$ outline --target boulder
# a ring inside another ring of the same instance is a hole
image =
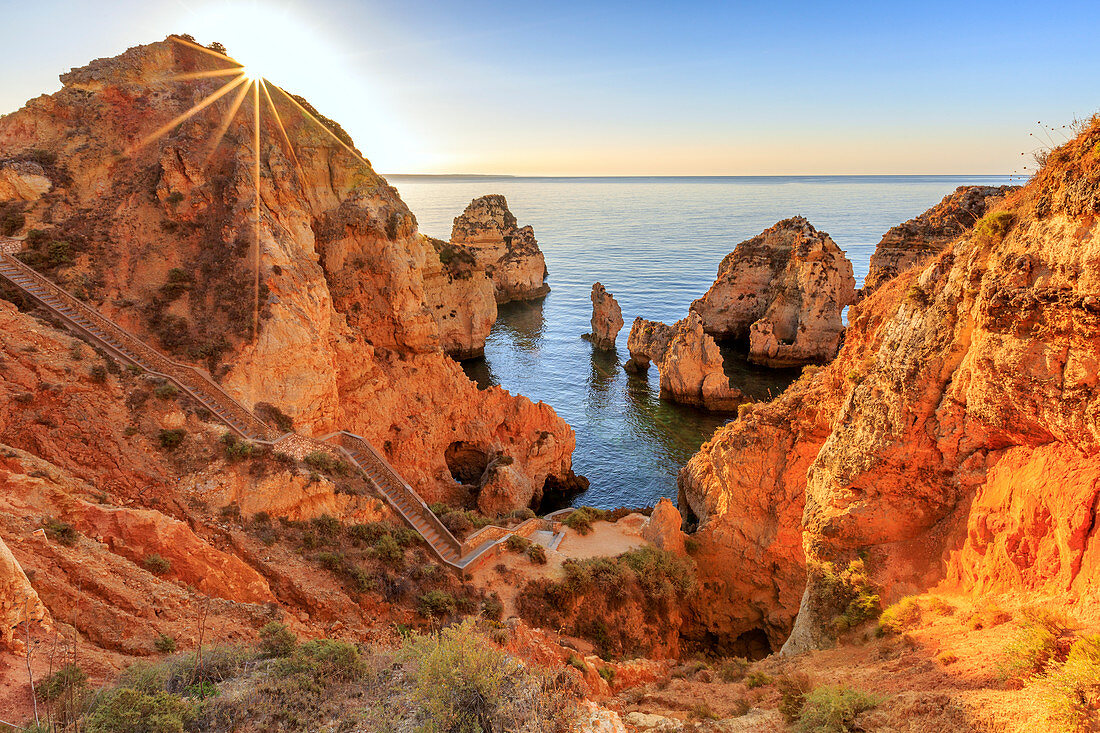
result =
[[[630,353],[630,358],[624,366],[628,372],[639,373],[647,370],[651,362],[659,363],[666,353],[674,334],[674,328],[662,322],[648,320],[638,317],[633,323],[628,339],[628,349]]]
[[[677,322],[674,327],[674,334],[663,357],[659,363],[661,398],[713,411],[733,411],[747,399],[740,390],[731,386],[724,372],[722,355],[715,340],[704,332],[701,318],[695,313],[690,313],[688,317]]]
[[[675,506],[669,499],[662,497],[655,506],[651,515],[642,529],[642,535],[649,542],[664,550],[682,555],[686,553],[685,544],[685,535],[682,529],[682,516]]]
[[[615,346],[615,340],[624,323],[620,306],[612,295],[604,287],[601,283],[597,282],[592,286],[591,297],[593,308],[591,320],[592,332],[583,337],[592,342],[596,348],[606,350],[613,350]]]

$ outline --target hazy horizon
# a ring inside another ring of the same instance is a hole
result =
[[[12,112],[37,95],[59,90],[58,74],[176,32],[192,34],[202,43],[222,42],[232,55],[341,123],[377,169],[414,174],[553,176],[913,175],[1005,175],[1021,171],[1034,149],[1062,141],[1062,126],[1098,108],[1093,76],[1100,54],[1089,35],[1100,10],[1088,2],[1064,2],[1057,13],[1037,12],[1032,4],[981,1],[965,4],[941,2],[894,6],[871,3],[732,3],[560,2],[549,5],[478,0],[460,4],[414,0],[397,5],[374,0],[120,0],[109,2],[42,0],[5,9],[9,27],[28,29],[5,40],[7,64],[0,64],[0,113]],[[1037,120],[1058,130],[1042,133]]]

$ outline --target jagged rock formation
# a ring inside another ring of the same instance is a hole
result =
[[[780,367],[827,361],[835,356],[843,329],[841,314],[844,307],[855,302],[855,284],[851,262],[826,233],[817,231],[805,218],[795,217],[780,222],[753,238],[740,243],[720,264],[716,281],[704,296],[692,303],[691,310],[699,314],[708,333],[720,339],[741,339],[749,341],[749,360],[762,365]]]
[[[13,645],[20,625],[41,623],[49,619],[49,614],[27,577],[23,569],[1,537],[0,539],[0,647]]]
[[[642,529],[643,536],[647,541],[664,550],[681,555],[686,554],[685,541],[685,535],[682,529],[682,516],[675,506],[669,499],[662,497],[655,506],[652,513]]]
[[[0,201],[34,202],[50,191],[53,185],[41,165],[33,161],[17,160],[0,164]]]
[[[628,339],[628,347],[630,358],[623,367],[628,371],[634,373],[643,372],[647,370],[651,362],[655,362],[659,365],[668,349],[674,334],[674,328],[662,322],[652,321],[637,317],[632,326]]]
[[[583,336],[594,344],[596,348],[606,350],[614,350],[616,337],[624,324],[621,308],[615,299],[604,287],[601,283],[597,282],[593,285],[590,297],[593,305],[593,313],[591,319],[592,332]]]
[[[1018,186],[960,186],[935,206],[916,217],[890,229],[882,238],[871,257],[869,270],[859,297],[866,297],[886,281],[911,268],[928,262],[956,238],[973,227],[987,211],[995,207],[1005,196],[1019,188]]]
[[[547,272],[544,258],[530,226],[518,227],[516,217],[509,211],[504,195],[487,195],[473,200],[462,214],[455,218],[451,236],[451,244],[464,246],[474,257],[479,267],[486,271],[494,284],[497,303],[535,299],[546,295],[550,289],[545,283]]]
[[[721,352],[715,340],[704,332],[701,319],[693,312],[672,326],[636,317],[627,343],[632,357],[623,367],[630,372],[640,372],[646,370],[651,362],[656,362],[659,370],[661,398],[713,411],[733,411],[746,400],[742,392],[731,386],[725,374]]]
[[[832,643],[830,595],[820,573],[810,574],[796,620],[791,611],[806,577],[801,562],[841,564],[861,555],[885,602],[935,586],[954,592],[1040,593],[1071,604],[1094,593],[1099,581],[1093,515],[1099,492],[1100,425],[1096,411],[1100,352],[1099,258],[1100,163],[1091,152],[1100,142],[1100,122],[1095,122],[1075,140],[1054,151],[1039,175],[926,265],[900,274],[854,308],[843,350],[832,364],[807,374],[774,403],[754,407],[747,416],[718,431],[680,474],[681,510],[689,508],[703,522],[697,536],[702,587],[716,594],[699,603],[702,628],[732,633],[765,631],[774,646],[792,629],[783,649],[790,653]],[[766,574],[767,582],[739,580],[721,566],[737,565],[740,578]],[[730,556],[749,559],[750,573]],[[1078,604],[1077,613],[1094,614],[1091,606]],[[727,613],[706,615],[726,603]],[[804,531],[801,557],[797,537]]]
[[[245,404],[272,403],[293,419],[296,429],[320,435],[342,427],[370,439],[427,500],[471,499],[447,469],[443,454],[452,442],[465,440],[508,455],[534,502],[548,477],[568,478],[575,435],[550,407],[495,389],[480,391],[445,354],[471,355],[479,352],[495,311],[487,280],[454,245],[438,246],[417,231],[415,219],[395,191],[350,149],[350,139],[335,123],[310,120],[278,89],[272,97],[295,153],[293,157],[271,113],[260,130],[260,227],[254,223],[254,157],[250,115],[238,114],[214,147],[229,101],[218,103],[143,145],[146,136],[215,92],[225,79],[171,80],[174,75],[217,69],[227,64],[178,42],[167,41],[136,48],[63,75],[64,88],[0,119],[0,159],[41,166],[55,189],[24,207],[27,260],[127,328],[185,361],[198,362]],[[531,268],[544,272],[529,229],[514,230],[514,220],[502,214],[500,275]],[[253,264],[259,239],[259,332],[253,339]]]

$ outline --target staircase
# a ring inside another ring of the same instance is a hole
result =
[[[511,530],[497,527],[491,535],[495,538],[473,547],[456,539],[415,491],[364,438],[345,431],[336,432],[318,439],[293,433],[282,434],[264,422],[220,387],[205,371],[173,361],[8,253],[0,251],[0,275],[38,302],[72,329],[98,345],[118,359],[171,382],[201,404],[235,433],[246,439],[292,453],[325,452],[345,459],[358,468],[377,491],[428,544],[443,563],[458,571],[469,570],[474,562],[483,560],[511,534],[531,531],[533,525],[524,524]],[[555,530],[555,523],[539,519],[542,523]]]

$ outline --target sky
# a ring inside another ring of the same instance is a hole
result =
[[[231,55],[342,124],[379,172],[556,175],[1006,174],[1021,170],[1042,134],[1061,142],[1061,126],[1100,109],[1100,45],[1095,42],[1100,2],[885,2],[600,2],[369,0],[0,0],[7,29],[0,61],[0,115],[16,110],[32,97],[60,89],[59,73],[175,32],[225,44]]]

